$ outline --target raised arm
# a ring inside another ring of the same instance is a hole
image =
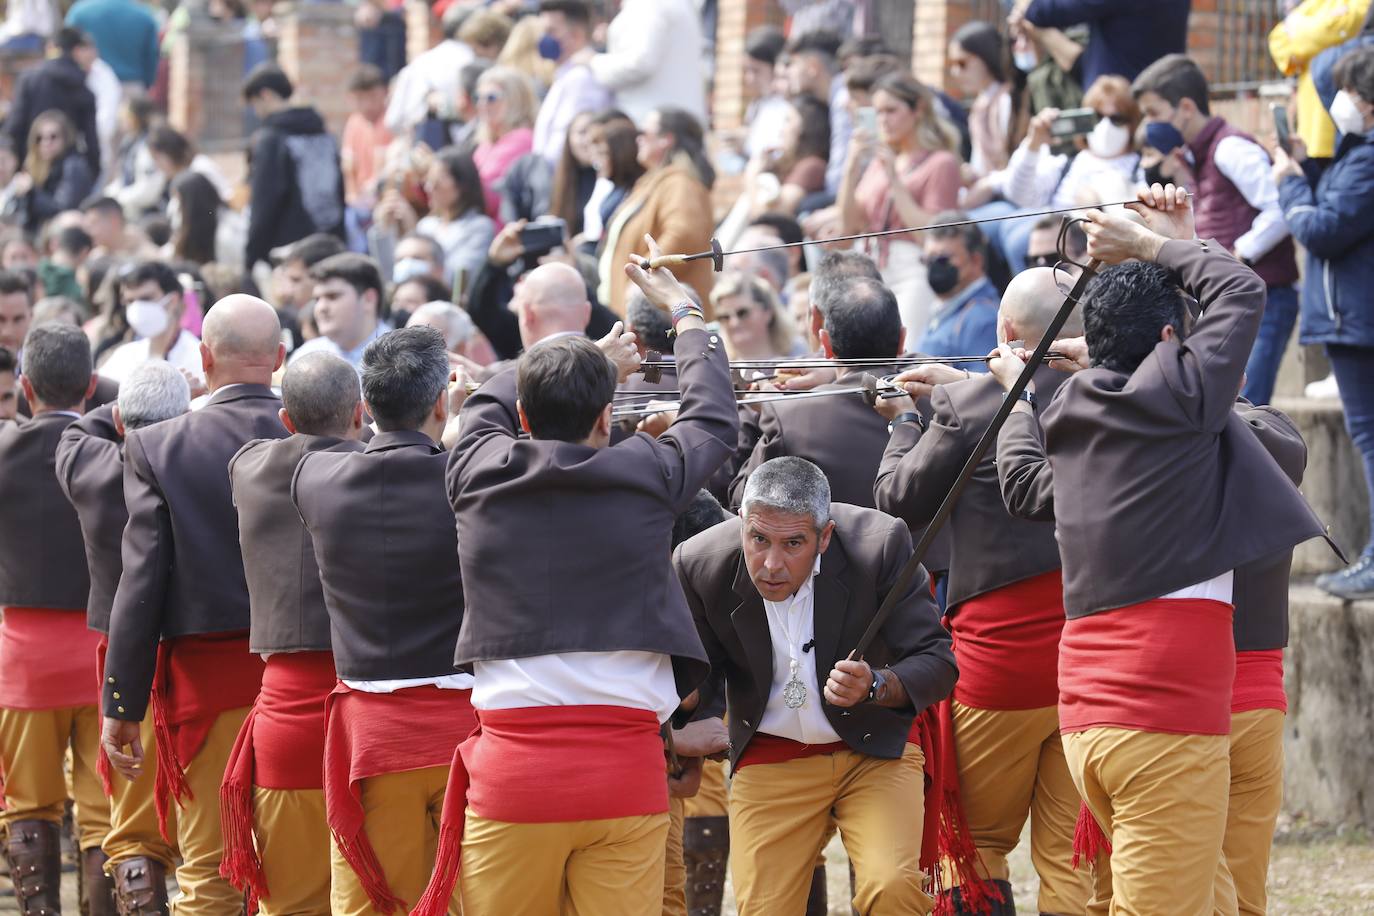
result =
[[[939,611],[932,597],[929,578],[924,573],[914,578],[882,627],[881,633],[891,652],[892,661],[887,667],[896,675],[905,691],[909,704],[917,713],[948,696],[958,678],[958,669],[953,656],[950,635],[941,625]],[[912,554],[911,538],[906,525],[895,519],[884,546],[882,570],[877,584],[879,595],[887,596]]]
[[[943,386],[935,386],[930,393],[932,412],[927,429],[914,422],[901,423],[895,427],[883,456],[874,485],[875,507],[903,520],[911,528],[918,529],[929,524],[967,459],[970,449],[964,441],[962,424]]]

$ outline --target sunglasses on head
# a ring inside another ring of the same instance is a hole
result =
[[[503,99],[503,95],[501,93],[491,92],[478,95],[477,102],[490,104],[498,102]]]

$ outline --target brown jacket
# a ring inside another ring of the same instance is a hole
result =
[[[649,255],[643,235],[652,234],[664,254],[680,253],[689,254],[708,250],[715,224],[710,190],[698,180],[690,169],[678,164],[670,164],[641,177],[612,220],[613,226],[625,215],[618,233],[607,237],[608,248],[602,258],[609,257],[610,301],[603,303],[619,316],[625,316],[628,279],[623,269],[630,258]],[[711,260],[704,259],[670,268],[679,281],[694,288],[700,296],[708,319],[712,316],[709,295],[714,283]]]
[[[1061,554],[1067,615],[1072,618],[1146,601],[1292,549],[1294,545],[1325,533],[1321,522],[1233,408],[1263,310],[1266,286],[1252,271],[1215,242],[1173,240],[1164,245],[1157,261],[1178,274],[1182,285],[1201,305],[1202,317],[1185,341],[1160,341],[1131,375],[1097,367],[1077,372],[1062,385],[1039,419],[1019,409],[1011,414],[999,437],[997,459],[1005,505],[1017,517],[1054,520]]]
[[[457,519],[468,610],[455,657],[458,664],[564,652],[635,650],[672,655],[679,696],[685,696],[706,678],[710,668],[670,564],[672,524],[731,450],[736,436],[736,408],[723,345],[715,333],[692,329],[676,337],[675,350],[683,403],[676,422],[657,440],[641,433],[603,450],[573,443],[517,437],[515,372],[502,373],[469,398],[462,411],[462,436],[448,464],[448,494]]]
[[[102,708],[130,722],[143,720],[160,640],[181,636],[246,631],[250,624],[250,606],[239,541],[238,519],[231,497],[228,462],[248,440],[287,437],[278,415],[281,402],[268,386],[246,384],[220,388],[201,409],[130,433],[126,438],[124,487],[129,516],[122,543],[123,571],[112,607]],[[111,695],[117,688],[122,696],[117,703]]]
[[[673,562],[716,677],[723,675],[728,706],[732,767],[751,741],[764,712],[774,679],[772,646],[766,609],[744,563],[740,519],[737,515],[678,546]],[[910,534],[901,522],[876,510],[835,503],[830,508],[836,527],[814,583],[814,651],[811,656],[818,684],[823,684],[838,660],[847,658],[912,554]],[[958,677],[949,635],[941,625],[925,573],[915,578],[864,657],[875,668],[890,667],[906,689],[913,706],[904,710],[865,703],[845,711],[825,703],[824,712],[832,727],[853,750],[877,757],[898,758],[902,754],[915,714],[949,695]]]
[[[329,618],[335,665],[340,678],[377,680],[437,677],[454,674],[453,652],[464,617],[464,586],[459,564],[457,536],[452,513],[443,496],[447,454],[425,434],[416,430],[377,433],[363,450],[316,450],[303,455],[291,483],[291,498],[311,536]]]
[[[902,519],[915,530],[930,522],[1003,401],[1003,390],[989,372],[936,388],[931,396],[932,414],[925,433],[916,423],[904,423],[895,428],[882,459],[873,491],[876,507]],[[947,525],[953,546],[946,608],[952,613],[959,603],[1030,577],[1058,569],[1061,561],[1052,523],[1017,519],[1007,512],[998,481],[994,450],[990,448],[956,503]],[[1035,375],[1036,395],[1046,403],[1067,375],[1044,366]]]
[[[330,630],[312,540],[290,498],[290,487],[297,465],[305,454],[320,451],[362,451],[361,441],[299,434],[283,439],[261,439],[246,444],[229,462],[231,493],[238,515],[239,536],[250,603],[250,649],[260,654],[331,650]]]
[[[103,633],[108,633],[111,607],[122,569],[121,547],[123,531],[128,518],[124,495],[122,445],[112,419],[113,405],[107,404],[88,413],[65,429],[56,448],[57,479],[79,517],[84,542],[90,582],[86,619],[90,628]]]
[[[60,487],[55,472],[55,455],[59,439],[75,418],[66,413],[49,412],[32,419],[0,426],[0,606],[26,607],[84,612],[90,588],[84,544],[78,515]]]

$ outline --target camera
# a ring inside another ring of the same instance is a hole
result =
[[[529,223],[520,230],[519,239],[526,255],[536,257],[543,255],[565,244],[566,234],[566,223],[561,217],[542,217]]]

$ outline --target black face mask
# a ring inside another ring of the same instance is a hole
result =
[[[933,292],[937,295],[944,295],[954,289],[959,284],[959,270],[946,255],[939,255],[927,261],[927,282]]]
[[[1160,164],[1158,163],[1144,168],[1144,179],[1148,187],[1157,184],[1166,185],[1172,180],[1163,175]]]

